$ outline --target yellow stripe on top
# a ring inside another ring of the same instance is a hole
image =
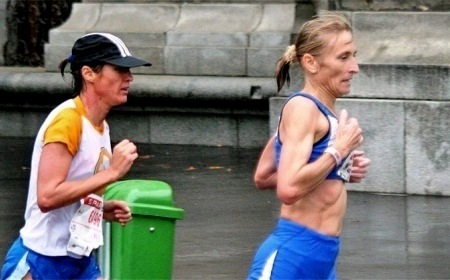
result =
[[[61,111],[54,119],[47,129],[44,135],[44,145],[51,143],[58,142],[66,144],[67,147],[72,156],[73,156],[78,152],[79,144],[81,138],[82,128],[81,121],[81,117],[75,109],[71,108],[68,108]]]
[[[88,119],[84,106],[79,96],[77,97],[73,99],[76,106],[76,108],[68,108],[64,109],[56,116],[48,127],[44,135],[44,145],[49,143],[53,143],[58,142],[66,144],[67,148],[73,157],[78,151],[81,138],[82,130],[82,115]],[[101,134],[103,134],[104,129],[103,125],[99,126],[92,126]]]

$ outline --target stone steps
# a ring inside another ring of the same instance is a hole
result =
[[[49,42],[45,47],[45,59],[47,71],[55,71],[60,59],[70,53],[70,48],[76,38],[83,34],[91,32],[110,32],[120,37],[136,55],[153,62],[153,67],[138,69],[139,73],[152,74],[179,75],[236,76],[265,77],[273,75],[273,64],[284,51],[285,47],[289,44],[292,30],[296,22],[296,4],[171,4],[75,3],[70,17],[66,23],[59,27],[51,30]],[[125,21],[117,21],[117,15],[133,20]],[[312,14],[312,5],[309,5]]]
[[[45,47],[45,67],[47,71],[55,71],[61,57],[68,55],[74,40],[83,34],[91,32],[108,32],[119,35],[136,55],[152,61],[153,67],[137,69],[138,73],[148,74],[269,77],[273,76],[274,65],[304,21],[314,16],[314,7],[310,4],[220,4],[206,3],[202,4],[138,3],[74,3],[72,14],[66,23],[50,31],[49,42]],[[441,65],[450,66],[450,34],[447,29],[450,24],[450,12],[384,11],[343,11],[352,21],[359,52],[359,63],[368,64]],[[124,21],[117,21],[117,15],[132,20]]]

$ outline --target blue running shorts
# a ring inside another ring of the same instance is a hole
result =
[[[339,247],[340,241],[339,237],[334,237],[325,235],[288,220],[281,218],[272,234],[264,241],[257,251],[247,279],[249,280],[262,279],[337,279],[335,271],[335,265],[339,251]]]
[[[84,257],[80,259],[76,259],[68,256],[45,256],[30,250],[24,246],[21,238],[19,237],[10,248],[6,256],[4,264],[1,273],[1,280],[6,279],[21,279],[30,270],[33,280],[58,279],[98,279],[101,275],[99,267],[93,254],[88,257]]]

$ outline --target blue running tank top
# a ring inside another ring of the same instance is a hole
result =
[[[337,130],[338,126],[338,122],[337,117],[316,98],[308,94],[296,90],[293,94],[288,97],[284,104],[279,117],[274,146],[276,155],[275,154],[276,165],[278,169],[282,146],[281,141],[279,137],[279,127],[281,120],[283,109],[287,102],[293,98],[298,96],[302,96],[311,100],[315,103],[320,111],[324,114],[327,119],[329,123],[329,129],[325,136],[315,143],[314,143],[313,147],[308,163],[313,162],[323,154],[326,148],[333,145]],[[343,159],[340,165],[335,167],[328,175],[325,179],[339,179],[343,181],[348,181],[350,176],[350,169],[352,165],[351,154],[347,158]]]

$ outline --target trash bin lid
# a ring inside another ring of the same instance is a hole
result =
[[[164,182],[153,180],[122,180],[109,185],[106,190],[104,196],[104,200],[112,200],[112,199],[125,201],[129,204],[132,214],[137,214],[158,216],[181,219],[183,217],[184,211],[181,209],[173,207],[174,206],[173,197],[173,192],[171,186]]]
[[[167,206],[152,204],[135,203],[131,203],[130,205],[131,213],[134,215],[139,214],[137,215],[152,216],[161,217],[175,219],[182,219],[184,215],[184,210],[179,208]]]

